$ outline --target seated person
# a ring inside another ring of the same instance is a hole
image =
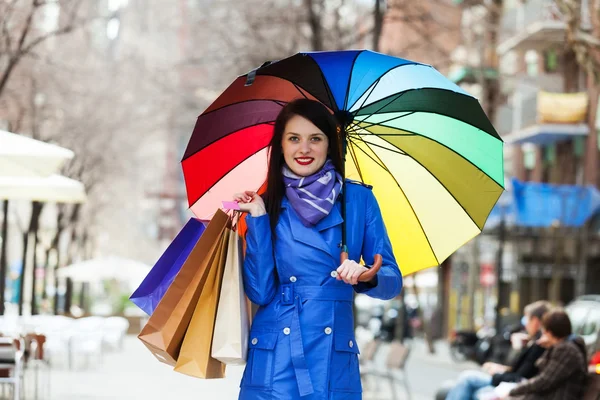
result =
[[[515,382],[525,378],[530,378],[536,374],[538,370],[535,364],[544,352],[544,348],[535,343],[541,337],[541,321],[543,316],[549,311],[550,307],[549,303],[544,301],[538,301],[529,305],[524,308],[525,320],[525,327],[530,340],[524,348],[511,366],[507,366],[494,363],[487,363],[483,365],[483,371],[466,371],[462,373],[455,387],[451,389],[445,400],[473,400],[477,399],[476,392],[486,391],[502,382]]]
[[[537,376],[520,383],[510,391],[508,399],[531,400],[579,400],[583,398],[587,376],[586,348],[582,339],[578,337],[571,337],[572,329],[569,317],[563,310],[554,310],[547,313],[542,320],[543,334],[538,343],[548,349],[537,362],[540,372]]]

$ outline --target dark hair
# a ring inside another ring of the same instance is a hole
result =
[[[342,173],[343,162],[341,152],[341,141],[338,135],[339,126],[333,114],[323,105],[317,101],[301,98],[292,101],[282,108],[275,121],[273,137],[270,144],[266,191],[264,198],[267,211],[269,215],[271,228],[274,234],[281,210],[281,202],[285,193],[284,189],[282,168],[285,162],[282,149],[282,140],[286,125],[293,116],[301,116],[310,121],[327,136],[329,144],[328,154],[338,172]]]
[[[530,304],[526,306],[524,310],[525,314],[531,318],[534,317],[541,321],[543,317],[551,308],[550,302],[545,301],[541,300]]]
[[[570,319],[567,313],[560,309],[547,312],[542,319],[542,325],[546,331],[550,332],[554,336],[559,339],[563,339],[566,338],[572,334],[572,327]]]

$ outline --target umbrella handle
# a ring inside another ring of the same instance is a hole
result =
[[[359,282],[367,282],[372,280],[380,269],[382,265],[382,257],[379,253],[374,256],[374,262],[370,269],[361,274],[358,279]],[[342,263],[348,259],[348,252],[341,252],[340,258]]]

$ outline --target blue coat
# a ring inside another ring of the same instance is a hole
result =
[[[304,226],[286,198],[282,203],[282,210],[276,230],[277,239],[273,245],[268,215],[253,218],[247,215],[247,247],[243,274],[245,291],[250,300],[260,306],[252,323],[247,363],[241,383],[240,400],[295,400],[354,400],[362,398],[358,359],[359,350],[354,337],[352,305],[354,291],[381,299],[392,299],[400,293],[403,279],[394,257],[377,201],[369,188],[358,184],[346,184],[347,241],[350,258],[371,266],[375,253],[383,256],[383,265],[372,283],[363,283],[353,286],[337,280],[332,274],[340,264],[341,225],[342,221],[339,201],[326,218],[312,228]]]

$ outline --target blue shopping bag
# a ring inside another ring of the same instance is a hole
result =
[[[151,315],[186,260],[194,246],[198,241],[205,229],[204,223],[192,217],[186,224],[168,247],[143,281],[130,297],[130,300],[147,314]]]

